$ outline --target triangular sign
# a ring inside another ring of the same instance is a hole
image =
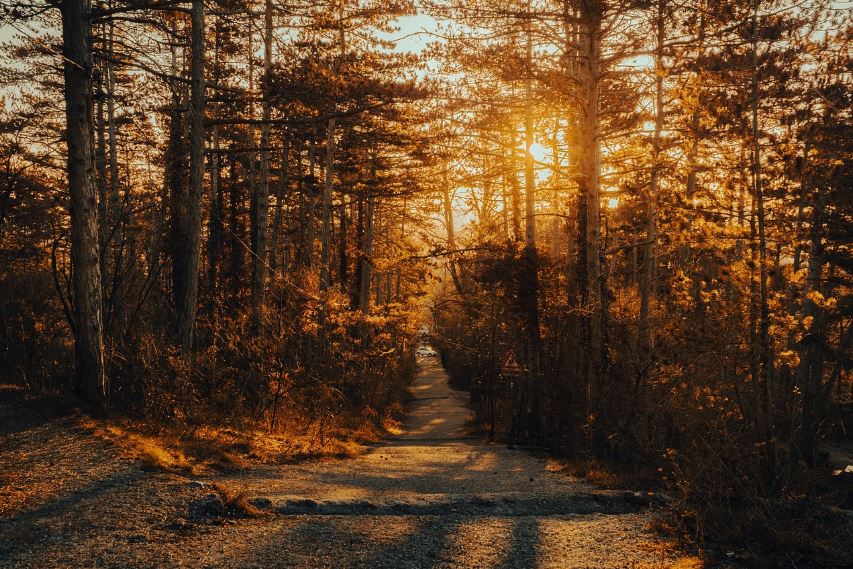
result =
[[[502,373],[519,373],[523,371],[521,367],[516,360],[514,355],[511,351],[501,369]]]

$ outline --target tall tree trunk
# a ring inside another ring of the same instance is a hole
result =
[[[508,133],[509,155],[510,159],[509,168],[506,174],[509,178],[509,183],[511,194],[513,240],[517,242],[522,240],[521,227],[521,190],[517,171],[518,161],[516,151],[516,134],[514,126],[510,126]]]
[[[585,264],[585,255],[577,251],[580,246],[579,238],[579,208],[578,203],[569,206],[569,213],[576,212],[573,219],[570,215],[567,221],[567,300],[570,306],[577,306],[582,287],[580,281],[586,282],[580,273],[581,266]],[[566,53],[566,66],[565,73],[568,78],[578,77],[580,60],[578,51],[580,46],[578,30],[578,19],[576,11],[572,6],[571,0],[563,0],[563,19],[564,49]],[[566,137],[567,147],[567,177],[577,181],[579,157],[579,111],[576,107],[571,109],[567,119]]]
[[[338,253],[338,261],[339,265],[338,272],[338,281],[343,288],[348,281],[348,267],[349,263],[348,254],[348,230],[347,207],[346,203],[341,203],[339,210],[339,230]]]
[[[153,283],[159,278],[162,268],[162,261],[161,257],[163,245],[163,236],[167,225],[169,205],[170,181],[165,174],[161,189],[160,202],[152,218],[152,229],[147,254],[148,265],[147,263],[146,288],[150,288],[149,300],[154,304],[161,304],[160,292],[161,288]],[[169,162],[167,153],[166,165]],[[167,119],[171,118],[171,112]]]
[[[803,320],[811,320],[812,323],[803,341],[804,345],[797,370],[796,379],[802,393],[802,423],[799,448],[804,460],[811,467],[815,467],[817,460],[817,413],[822,392],[821,386],[823,375],[823,362],[821,356],[822,346],[826,344],[824,319],[819,315],[820,310],[812,298],[807,294],[804,302]],[[824,208],[822,192],[816,191],[813,198],[809,253],[807,264],[807,291],[821,293],[821,277],[823,270],[823,243],[822,239]],[[807,151],[804,156],[804,160],[809,160]],[[803,177],[808,175],[805,167]]]
[[[509,201],[507,193],[507,175],[503,174],[501,177],[501,217],[502,225],[501,225],[504,238],[508,243],[510,239],[509,226],[509,217],[508,213],[509,205]]]
[[[362,276],[365,264],[364,253],[364,197],[360,195],[357,199],[353,200],[356,208],[355,216],[356,220],[356,248],[357,252],[352,286],[351,307],[353,310],[359,308],[361,300]]]
[[[120,174],[117,155],[118,149],[115,110],[115,93],[116,89],[115,72],[112,56],[114,52],[115,34],[114,23],[111,19],[108,28],[108,57],[106,63],[106,80],[107,122],[109,157],[109,172],[110,186],[108,230],[112,232],[113,268],[113,276],[111,286],[112,293],[117,293],[121,287],[121,268],[123,264],[122,253],[124,245],[122,211],[122,202],[119,197],[120,181]],[[113,316],[112,311],[122,304],[112,298],[110,314],[106,315],[105,329],[109,330],[109,322]]]
[[[336,122],[335,117],[330,117],[327,124],[325,178],[322,197],[321,261],[320,276],[320,292],[326,292],[331,284],[331,237],[333,229],[333,214],[332,209],[334,174],[335,146],[335,130]],[[333,75],[339,75],[341,65],[346,49],[346,40],[344,18],[345,0],[339,0],[338,5],[339,56],[332,71]],[[322,309],[319,313],[322,319],[325,313]]]
[[[767,469],[768,481],[773,481],[775,474],[775,458],[773,406],[772,365],[769,331],[770,322],[768,300],[767,250],[765,230],[766,222],[761,167],[761,157],[759,119],[759,92],[758,88],[759,74],[758,47],[758,0],[752,0],[752,62],[753,68],[751,89],[752,133],[752,164],[753,188],[756,212],[758,239],[759,288],[759,371],[764,390],[764,425],[766,441]]]
[[[104,64],[102,69],[98,69],[93,77],[93,86],[96,92],[96,104],[95,165],[97,177],[99,233],[99,246],[102,253],[108,249],[109,219],[107,210],[109,197],[108,190],[109,183],[107,173],[107,158],[106,113],[105,104],[106,94],[105,90],[106,64]],[[99,261],[102,281],[107,281],[109,275],[108,258],[106,254],[101,254]],[[107,46],[106,27],[102,25],[103,31],[100,39]],[[102,288],[109,287],[102,282]]]
[[[251,322],[254,326],[257,322],[258,310],[256,305],[257,279],[256,253],[258,249],[260,207],[259,202],[260,190],[258,186],[257,157],[257,145],[256,128],[254,123],[250,123],[246,130],[248,196],[249,200],[249,230],[248,234],[249,248],[249,284],[251,316]],[[251,20],[248,24],[246,61],[248,66],[248,89],[249,97],[247,114],[250,119],[255,119],[255,84],[254,65],[255,53],[254,34],[255,24]]]
[[[191,7],[192,34],[191,49],[191,86],[190,109],[191,124],[190,145],[190,180],[187,209],[186,233],[186,249],[187,255],[184,271],[184,288],[178,316],[178,328],[180,345],[186,354],[192,349],[198,294],[201,212],[201,199],[203,188],[205,149],[205,121],[204,117],[205,105],[204,52],[204,9],[203,0],[192,0]]]
[[[229,277],[233,299],[237,299],[241,291],[244,260],[244,246],[241,238],[243,225],[240,220],[240,214],[243,207],[243,200],[240,194],[240,187],[237,172],[237,161],[233,152],[230,156],[229,175],[229,206],[230,211],[229,228],[230,254]]]
[[[320,291],[327,291],[331,283],[330,255],[332,224],[332,195],[334,175],[334,165],[335,143],[334,139],[335,125],[335,118],[329,118],[327,129],[325,180],[322,198],[322,221]]]
[[[269,198],[270,168],[270,126],[269,121],[271,117],[270,87],[272,60],[273,23],[272,18],[273,9],[271,0],[266,0],[264,19],[264,49],[262,89],[262,120],[260,144],[260,178],[253,201],[253,232],[252,241],[253,245],[252,274],[252,318],[255,323],[259,322],[264,303],[267,271],[267,239],[269,224]]]
[[[91,6],[88,0],[63,0],[60,6],[62,17],[66,120],[67,126],[67,171],[70,191],[71,229],[71,253],[73,268],[73,278],[75,357],[75,392],[95,408],[104,409],[108,403],[109,388],[104,359],[102,315],[102,286],[99,262],[100,250],[98,230],[97,191],[94,173],[92,73],[93,68],[91,50]]]
[[[666,15],[666,0],[657,0],[655,62],[654,66],[655,82],[655,123],[652,144],[652,166],[650,182],[646,202],[646,245],[640,284],[639,335],[639,344],[643,366],[648,367],[652,351],[652,340],[649,322],[649,313],[653,292],[653,273],[656,262],[656,236],[657,200],[661,170],[660,160],[661,148],[661,135],[664,121],[663,76],[664,22]]]
[[[364,236],[363,259],[361,274],[359,305],[359,309],[363,312],[368,312],[370,307],[370,291],[372,282],[373,262],[374,214],[375,210],[375,198],[371,194],[367,199],[364,224]]]
[[[444,222],[446,230],[446,239],[448,251],[448,268],[455,288],[458,294],[462,295],[464,291],[462,283],[455,260],[455,253],[456,248],[455,235],[455,223],[448,171],[450,165],[445,163],[443,177],[443,187],[442,200],[444,216]]]
[[[183,296],[186,255],[184,247],[186,240],[185,230],[186,208],[188,202],[186,178],[187,170],[187,154],[185,130],[185,112],[183,108],[185,94],[182,84],[173,80],[170,85],[172,98],[169,119],[168,141],[165,154],[164,177],[167,183],[169,208],[169,230],[168,251],[172,265],[171,278],[172,301],[177,315],[181,310],[180,300]],[[175,78],[180,74],[177,40],[170,45],[171,59],[171,73]],[[170,22],[172,35],[177,39],[177,20],[173,18]]]
[[[186,208],[188,201],[188,192],[186,176],[187,170],[187,151],[185,137],[186,124],[184,114],[180,107],[184,103],[175,93],[169,124],[169,139],[166,151],[166,169],[164,174],[169,183],[169,204],[170,224],[169,251],[172,267],[172,298],[176,312],[181,312],[181,300],[184,296],[186,252]]]
[[[208,225],[208,290],[212,304],[214,302],[219,284],[219,265],[222,252],[223,236],[223,220],[225,215],[224,206],[224,197],[221,185],[219,158],[220,144],[218,129],[215,125],[212,133],[213,145],[213,152],[210,158],[210,186],[211,198],[210,213]]]
[[[285,199],[289,197],[288,162],[289,160],[290,140],[285,132],[284,146],[281,158],[281,163],[279,171],[279,180],[276,192],[276,202],[269,256],[270,260],[270,268],[275,275],[279,268],[279,258],[281,258],[281,266],[282,272],[286,272],[288,261],[287,253],[281,249],[282,247],[281,239],[284,213],[283,209]]]
[[[691,115],[689,133],[689,146],[687,150],[687,167],[686,196],[689,204],[692,204],[698,189],[698,172],[697,163],[699,150],[701,122],[701,103],[703,90],[702,81],[702,70],[701,66],[705,56],[706,22],[706,5],[703,0],[700,4],[699,17],[699,26],[695,59],[696,91],[693,95],[694,105]]]
[[[295,256],[295,264],[300,267],[305,267],[305,250],[307,246],[306,240],[308,220],[308,200],[306,195],[309,185],[304,174],[302,151],[302,143],[300,139],[296,149],[296,165],[299,194],[299,222],[298,249]]]
[[[559,134],[561,130],[561,116],[559,112],[555,113],[554,129],[551,140],[552,144],[551,147],[553,163],[553,169],[550,182],[552,188],[550,200],[550,207],[552,215],[549,225],[550,232],[549,241],[550,257],[555,260],[559,260],[562,250],[562,229],[563,223],[559,216],[561,207],[560,202],[560,194],[559,190],[561,182],[562,171],[560,157]]]
[[[532,411],[534,434],[540,437],[544,435],[545,424],[542,401],[543,394],[540,367],[541,341],[538,302],[539,279],[538,274],[538,255],[536,243],[536,209],[535,166],[532,151],[534,140],[534,130],[532,78],[532,32],[530,18],[530,0],[528,0],[526,30],[526,60],[524,133],[525,139],[525,164],[524,168],[525,186],[525,236],[524,263],[520,298],[524,315],[525,313],[528,350],[528,367],[532,390]]]
[[[210,157],[210,183],[211,201],[208,225],[208,241],[207,245],[208,277],[207,287],[209,298],[209,305],[208,310],[212,313],[216,300],[219,275],[219,264],[222,252],[224,208],[224,198],[221,186],[220,161],[220,142],[218,125],[213,125],[212,130],[212,139],[213,151]],[[214,28],[214,50],[213,79],[215,83],[219,83],[220,69],[220,18],[216,17]],[[218,102],[213,110],[214,115],[219,108]]]
[[[581,220],[584,258],[578,262],[585,262],[583,287],[590,315],[587,323],[585,367],[588,411],[592,414],[599,412],[599,401],[603,362],[603,319],[601,296],[600,241],[600,162],[599,109],[602,5],[596,1],[584,5],[581,13],[583,32],[580,37],[583,42],[580,73],[581,85],[581,98],[579,144],[579,193],[582,202],[579,206],[584,209]]]
[[[308,182],[306,185],[306,191],[307,205],[305,214],[303,266],[307,268],[312,268],[314,261],[314,250],[316,214],[316,154],[316,127],[312,131],[312,136],[309,146],[309,169]]]
[[[399,245],[402,247],[405,241],[406,219],[408,204],[407,196],[404,196],[403,199],[401,215],[400,230]],[[396,269],[396,280],[395,293],[394,297],[396,302],[401,302],[401,297],[402,267],[402,262],[398,261]]]

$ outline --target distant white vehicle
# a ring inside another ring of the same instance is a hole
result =
[[[416,357],[436,357],[438,353],[431,348],[427,346],[420,346],[416,351]]]

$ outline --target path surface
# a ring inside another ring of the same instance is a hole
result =
[[[383,442],[356,459],[308,462],[297,465],[262,467],[209,479],[240,487],[271,512],[264,518],[205,522],[188,518],[186,505],[210,492],[205,482],[189,482],[180,476],[143,474],[125,464],[92,483],[73,482],[65,495],[7,520],[0,517],[0,566],[77,567],[290,567],[315,569],[327,567],[421,568],[586,568],[667,567],[672,563],[665,546],[646,529],[651,514],[635,510],[619,492],[608,492],[549,469],[549,460],[501,445],[486,445],[463,435],[471,414],[466,407],[466,395],[448,388],[446,373],[432,360],[422,364],[411,390],[413,399],[403,435]],[[97,464],[88,469],[99,475]]]

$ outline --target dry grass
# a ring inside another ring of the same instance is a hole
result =
[[[669,569],[702,569],[706,566],[704,561],[697,557],[693,556],[686,557],[681,557],[675,560],[669,567]]]
[[[142,468],[147,469],[174,472],[188,472],[193,473],[195,465],[181,450],[170,446],[166,441],[161,438],[146,435],[132,427],[84,417],[80,419],[80,425],[88,430],[94,435],[107,440],[114,444],[128,456],[139,461]]]
[[[389,416],[383,420],[383,428],[386,433],[393,436],[397,436],[401,435],[405,432],[402,427],[402,421],[393,417]]]
[[[546,468],[552,472],[560,472],[572,476],[585,479],[596,485],[607,488],[632,489],[637,489],[636,485],[632,484],[633,480],[618,475],[614,473],[602,464],[594,460],[579,460],[557,459],[553,458],[548,461]]]
[[[324,425],[322,430],[317,427],[300,430],[280,426],[277,432],[260,429],[237,430],[228,428],[200,427],[190,432],[162,428],[155,434],[146,425],[129,421],[104,421],[85,417],[80,419],[80,425],[95,435],[112,442],[128,456],[140,462],[143,468],[178,473],[201,474],[210,469],[228,470],[245,468],[253,464],[280,464],[311,458],[351,458],[363,454],[367,449],[366,445],[378,441],[384,434],[397,434],[401,431],[399,423],[390,418],[383,421],[383,427],[377,427],[373,421],[361,421],[355,426],[344,427]]]
[[[658,558],[656,562],[649,564],[641,564],[637,569],[702,569],[706,567],[706,563],[701,558],[691,555],[685,555],[680,545],[674,541],[670,540],[655,540],[642,542],[638,544],[639,548]]]
[[[212,487],[222,500],[228,515],[242,517],[260,518],[268,514],[250,503],[245,493],[220,483],[213,483]]]
[[[661,517],[657,516],[649,522],[645,528],[649,530],[661,535],[671,536],[677,533],[678,529],[675,527],[668,521]]]

